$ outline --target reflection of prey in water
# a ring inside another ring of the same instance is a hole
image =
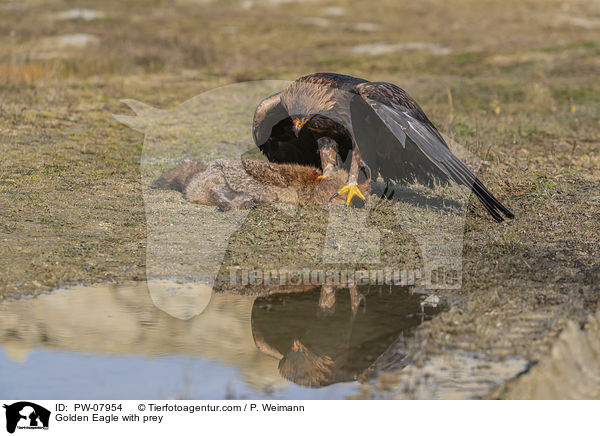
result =
[[[252,333],[257,346],[262,352],[279,360],[279,372],[285,378],[299,385],[317,387],[348,381],[366,381],[381,370],[403,367],[406,363],[406,355],[404,337],[423,321],[426,316],[423,312],[422,297],[411,293],[408,287],[370,286],[333,289],[324,285],[304,292],[290,293],[287,289],[281,293],[256,298],[252,310]],[[434,313],[440,312],[441,308],[434,308]]]

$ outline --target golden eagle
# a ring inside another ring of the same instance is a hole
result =
[[[314,73],[297,79],[283,90],[263,100],[256,109],[253,124],[253,135],[255,143],[271,162],[298,163],[322,168],[324,178],[332,170],[331,155],[323,162],[327,149],[341,158],[349,173],[347,184],[338,191],[338,195],[347,194],[346,205],[350,204],[353,196],[365,198],[356,186],[361,169],[368,178],[377,179],[380,175],[385,181],[400,182],[416,181],[431,186],[435,183],[448,184],[451,180],[472,190],[492,217],[498,222],[503,221],[502,212],[506,217],[513,218],[513,214],[494,197],[462,161],[452,153],[444,139],[413,98],[401,88],[391,83],[375,82],[335,73]]]

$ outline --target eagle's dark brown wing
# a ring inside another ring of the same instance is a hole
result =
[[[504,220],[498,211],[510,218],[514,218],[513,214],[496,199],[462,161],[457,158],[450,150],[444,139],[418,105],[405,91],[393,84],[382,82],[368,82],[356,86],[356,90],[360,98],[367,104],[397,140],[378,144],[376,152],[381,154],[393,156],[415,146],[440,170],[455,182],[468,187],[473,191],[493,218],[499,221]],[[393,165],[379,169],[384,178],[395,178]],[[369,125],[363,124],[362,129],[369,129]],[[380,146],[390,148],[389,150],[380,150]],[[366,118],[364,112],[360,118]],[[374,124],[370,124],[373,128],[377,128]],[[362,153],[361,143],[358,143]],[[353,126],[355,133],[357,126]],[[377,136],[375,131],[372,136]]]
[[[289,117],[287,112],[280,102],[280,92],[266,98],[260,102],[255,111],[252,132],[254,141],[259,146],[267,142],[274,126]]]

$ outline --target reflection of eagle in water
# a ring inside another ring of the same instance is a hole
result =
[[[472,190],[496,222],[504,220],[499,211],[511,219],[514,215],[496,199],[474,175],[465,164],[453,155],[443,138],[416,102],[402,89],[391,83],[371,82],[349,76],[330,73],[315,73],[298,79],[280,92],[262,101],[256,109],[253,126],[254,141],[271,162],[296,163],[321,167],[326,177],[329,169],[321,163],[322,148],[332,146],[322,138],[332,138],[336,144],[335,151],[350,170],[347,184],[338,193],[347,195],[347,205],[354,195],[363,197],[356,184],[360,170],[374,179],[380,176],[387,181],[409,182],[414,180],[430,186],[436,183],[446,184],[451,180]]]
[[[353,311],[352,292],[345,288],[333,287],[335,305],[333,310],[323,311],[319,303],[325,286],[294,292],[290,288],[284,292],[257,298],[254,302],[252,310],[252,333],[255,343],[260,351],[277,359],[279,372],[284,378],[302,386],[319,387],[347,381],[367,381],[382,370],[388,371],[401,368],[406,364],[405,340],[421,322],[430,317],[422,314],[421,297],[415,293],[411,293],[409,287],[375,285],[357,287],[357,292],[365,298],[364,306]],[[432,316],[443,310],[441,306],[431,311]]]

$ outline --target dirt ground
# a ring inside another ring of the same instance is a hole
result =
[[[129,97],[166,110],[214,87],[251,80],[292,79],[313,71],[330,71],[396,83],[410,92],[441,131],[484,160],[480,178],[515,214],[517,219],[496,225],[471,198],[464,234],[462,289],[438,293],[449,302],[449,310],[421,326],[413,342],[415,363],[403,372],[383,376],[360,395],[366,398],[436,397],[422,387],[434,365],[462,368],[457,377],[466,380],[482,365],[506,367],[516,360],[515,372],[544,372],[554,343],[567,325],[585,329],[600,306],[600,81],[600,5],[584,1],[495,1],[351,2],[235,1],[219,2],[207,0],[104,2],[72,1],[3,1],[0,12],[0,299],[29,295],[72,284],[146,279],[147,229],[140,164],[144,135],[114,120],[113,114],[132,114],[119,100]],[[517,378],[504,387],[483,383],[484,389],[475,389],[473,397],[536,397]],[[160,193],[163,202],[183,201],[174,193]],[[269,233],[275,238],[287,235],[282,229]]]

